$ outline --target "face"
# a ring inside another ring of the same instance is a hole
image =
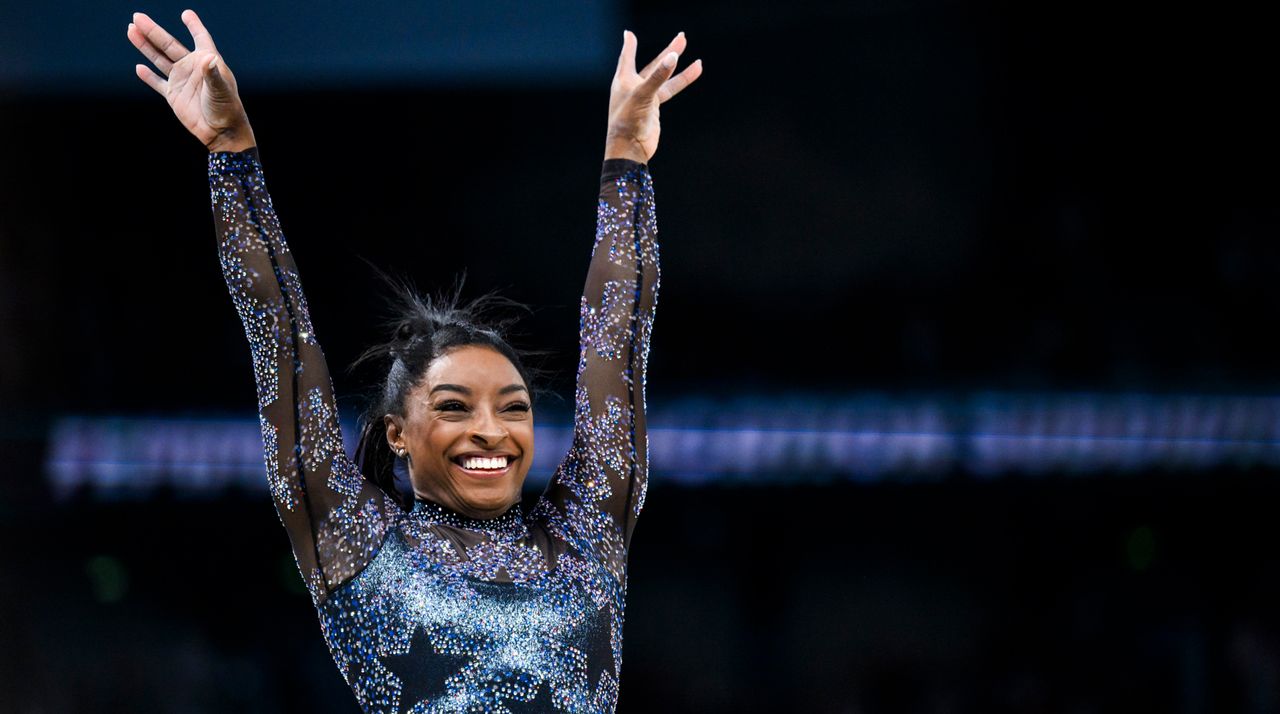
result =
[[[533,417],[529,390],[512,362],[492,348],[472,345],[455,348],[432,361],[421,381],[406,398],[405,416],[387,415],[384,420],[392,450],[406,450],[414,493],[472,518],[494,518],[519,500],[521,488],[533,459]]]

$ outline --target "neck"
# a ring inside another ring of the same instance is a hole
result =
[[[464,502],[458,498],[452,498],[445,494],[438,494],[414,488],[415,500],[428,502],[444,508],[464,517],[476,520],[489,520],[503,515],[511,509],[515,502],[508,502],[489,508],[478,507]]]

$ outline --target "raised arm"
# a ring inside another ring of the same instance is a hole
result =
[[[366,481],[344,450],[330,375],[311,322],[293,256],[284,239],[264,181],[252,133],[236,91],[235,82],[195,13],[187,10],[182,18],[192,32],[197,50],[189,51],[146,16],[138,13],[127,31],[130,39],[168,79],[139,64],[138,77],[165,96],[183,124],[210,149],[209,178],[222,271],[251,348],[268,483],[279,514],[289,534],[300,569],[316,601],[360,571],[371,560],[383,538],[394,507],[379,488]]]
[[[701,75],[700,60],[673,77],[678,57],[686,45],[681,32],[663,54],[638,73],[635,68],[636,38],[627,31],[611,91],[608,132],[597,210],[597,232],[580,308],[580,358],[578,367],[573,445],[550,488],[549,496],[558,501],[571,539],[602,557],[620,576],[633,527],[644,501],[648,469],[645,400],[646,367],[659,281],[658,247],[653,188],[646,164],[657,150],[660,128],[657,108]]]

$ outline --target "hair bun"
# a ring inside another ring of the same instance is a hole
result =
[[[396,341],[406,344],[410,343],[419,338],[430,338],[438,328],[436,321],[427,316],[416,315],[402,321],[396,329],[395,334]]]

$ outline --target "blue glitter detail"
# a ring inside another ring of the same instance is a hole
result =
[[[264,456],[268,485],[274,500],[281,507],[291,511],[297,508],[299,503],[297,489],[294,483],[288,478],[282,476],[279,461],[280,456],[279,452],[278,435],[276,427],[260,415],[260,424],[263,442]]]

